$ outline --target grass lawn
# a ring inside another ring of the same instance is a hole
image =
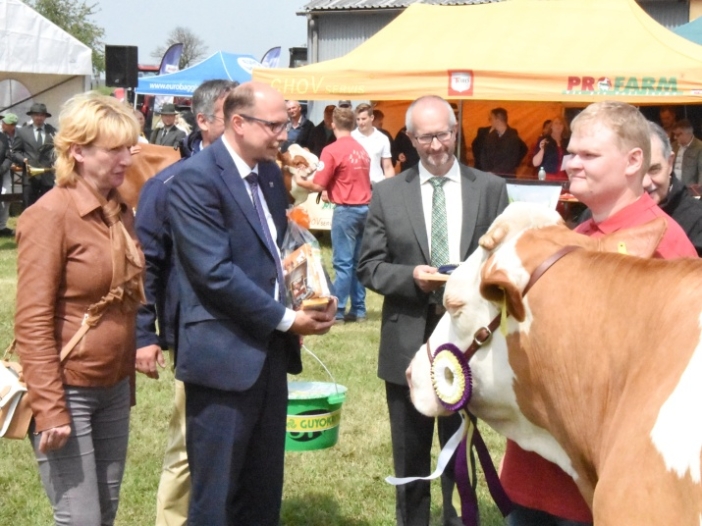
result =
[[[389,426],[383,384],[376,376],[377,356],[382,298],[374,293],[368,293],[368,323],[334,327],[326,336],[306,338],[305,344],[326,364],[338,382],[348,388],[347,399],[342,411],[339,442],[335,447],[321,451],[287,453],[282,522],[283,526],[389,526],[394,524],[394,488],[383,481],[392,471]],[[132,411],[129,453],[116,524],[120,526],[143,526],[155,523],[155,495],[159,479],[173,392],[172,373],[166,369],[159,380],[151,380],[138,375],[136,407]],[[35,461],[28,441],[0,440],[0,525],[33,526],[52,524],[51,510],[40,483]],[[0,237],[0,344],[3,350],[11,340],[16,284],[16,248],[12,240]],[[483,526],[499,526],[503,521],[481,481],[479,495]],[[303,353],[304,373],[291,379],[329,381],[326,373],[314,359]],[[495,461],[499,461],[504,448],[503,439],[483,426],[484,435]],[[440,485],[435,481],[432,487],[432,525],[441,525]]]

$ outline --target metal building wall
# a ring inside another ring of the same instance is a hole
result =
[[[401,12],[394,10],[389,12],[365,11],[356,13],[352,12],[336,12],[315,14],[317,30],[317,62],[325,61],[343,56],[360,45],[392,21]],[[308,118],[316,124],[322,120],[324,107],[329,104],[337,104],[339,99],[326,101],[309,101],[308,106]],[[310,59],[315,53],[312,48],[315,39],[310,38],[308,45]],[[398,43],[398,53],[401,49],[401,43]]]
[[[319,62],[343,56],[357,47],[391,22],[399,13],[398,11],[387,13],[377,12],[349,13],[332,13],[319,16]]]

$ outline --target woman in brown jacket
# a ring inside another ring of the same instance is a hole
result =
[[[24,369],[34,419],[30,432],[44,488],[52,504],[56,525],[112,525],[115,517],[126,456],[135,359],[135,311],[143,297],[142,280],[143,258],[134,235],[132,214],[116,192],[132,159],[128,149],[136,143],[140,128],[130,108],[109,97],[89,93],[75,97],[66,103],[59,118],[60,130],[55,137],[57,186],[22,214],[18,222],[18,286],[15,331],[18,353]]]

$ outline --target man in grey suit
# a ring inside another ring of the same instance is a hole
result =
[[[674,173],[679,174],[681,180],[684,185],[702,184],[702,141],[693,136],[693,127],[689,120],[683,119],[675,124],[673,131],[673,135],[677,144],[676,153],[674,163]]]
[[[435,421],[418,413],[411,404],[405,371],[412,357],[432,332],[444,312],[441,282],[425,279],[426,274],[435,274],[441,264],[462,262],[478,245],[478,241],[495,218],[508,204],[505,182],[498,177],[461,165],[455,157],[457,123],[452,107],[439,96],[425,96],[414,101],[407,110],[406,119],[407,133],[420,156],[420,164],[375,185],[361,249],[358,276],[364,285],[384,296],[380,344],[378,374],[385,382],[391,429],[395,473],[396,477],[425,476],[430,473],[431,451]],[[430,487],[428,481],[418,481],[396,487],[396,523],[403,526],[428,525],[430,518]],[[452,461],[442,477],[444,525],[462,525],[451,502],[454,485]],[[438,418],[439,439],[442,447],[460,425],[460,416]]]
[[[51,168],[53,163],[53,138],[57,131],[53,126],[44,121],[52,116],[47,110],[46,105],[41,103],[34,103],[26,114],[32,118],[32,124],[17,129],[12,147],[12,157],[15,163],[27,168],[30,166],[36,168]],[[30,206],[53,187],[55,179],[54,172],[50,171],[34,176],[26,170],[23,176],[23,199],[25,207]]]
[[[177,147],[186,136],[186,132],[175,126],[175,122],[177,113],[174,104],[166,103],[161,108],[160,114],[163,127],[154,129],[149,140],[150,144]]]

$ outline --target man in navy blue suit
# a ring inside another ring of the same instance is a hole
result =
[[[274,162],[280,143],[286,139],[287,113],[283,95],[265,84],[251,82],[241,85],[228,95],[224,103],[225,134],[201,153],[185,161],[169,192],[169,213],[173,234],[180,295],[179,352],[176,377],[186,385],[186,437],[192,484],[188,524],[216,526],[232,525],[261,526],[278,525],[282,496],[287,388],[286,372],[301,372],[299,335],[326,333],[333,323],[337,302],[331,301],[325,311],[293,311],[285,307],[279,248],[288,225],[285,212],[288,201],[280,170]]]
[[[159,379],[158,366],[165,367],[162,349],[171,350],[172,364],[176,363],[177,341],[175,337],[178,314],[178,293],[171,230],[167,212],[168,192],[182,165],[179,161],[169,166],[145,183],[140,193],[135,222],[135,228],[144,253],[146,264],[144,283],[146,302],[140,306],[137,316],[137,340],[136,367],[138,371],[152,378]],[[174,403],[168,430],[168,439],[161,476],[156,497],[156,526],[182,526],[186,525],[190,498],[190,472],[187,458],[185,434],[185,393],[183,383],[176,379]],[[185,159],[198,153],[218,139],[224,132],[223,99],[240,83],[226,79],[204,81],[193,93],[192,106],[198,126],[181,144],[181,153]]]

